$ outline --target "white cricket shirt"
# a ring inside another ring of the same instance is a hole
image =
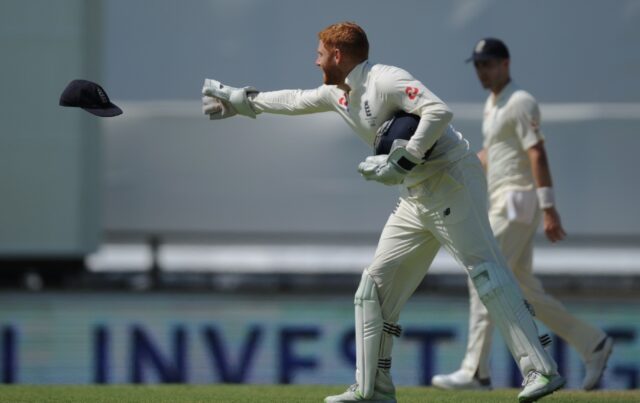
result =
[[[545,138],[540,130],[540,111],[536,100],[527,92],[520,89],[515,83],[511,82],[496,96],[490,94],[485,104],[482,127],[484,140],[483,146],[487,153],[487,172],[488,188],[491,199],[495,200],[504,193],[511,190],[535,190],[535,183],[527,150]]]
[[[437,141],[436,145],[428,160],[423,164],[415,167],[405,178],[404,186],[413,186],[427,179],[430,175],[465,156],[469,149],[468,142],[449,123],[452,118],[452,113],[448,107],[421,83],[404,70],[393,66],[374,64],[366,61],[354,67],[345,80],[350,89],[348,93],[343,91],[334,85],[323,85],[315,89],[305,90],[288,90],[261,92],[250,101],[258,113],[264,112],[293,115],[333,111],[338,113],[366,144],[373,148],[377,130],[382,123],[389,119],[400,110],[422,116],[416,131],[407,145],[407,150],[417,156],[422,156]]]

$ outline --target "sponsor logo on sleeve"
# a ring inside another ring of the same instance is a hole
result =
[[[414,100],[418,95],[419,93],[419,89],[415,87],[407,86],[405,90],[405,92],[409,98],[410,100]]]

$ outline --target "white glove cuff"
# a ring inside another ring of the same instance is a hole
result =
[[[253,87],[246,87],[237,90],[230,93],[229,101],[240,115],[249,116],[247,117],[256,118],[257,113],[253,108],[250,103],[249,95],[255,96],[259,91]]]
[[[544,209],[552,207],[555,205],[555,200],[554,195],[553,188],[549,187],[540,187],[536,189],[536,191],[540,208]]]
[[[424,161],[414,155],[406,149],[407,140],[397,139],[393,143],[391,149],[388,159],[389,162],[397,166],[406,172],[411,171],[415,166],[420,164]]]

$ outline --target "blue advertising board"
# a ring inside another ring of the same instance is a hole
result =
[[[353,298],[348,295],[317,294],[313,295],[181,293],[5,293],[0,296],[0,375],[3,383],[54,384],[169,383],[346,384],[353,382],[354,365]],[[430,296],[419,294],[413,296],[405,307],[400,322],[404,330],[395,343],[392,373],[397,385],[428,385],[433,374],[453,371],[458,368],[466,345],[468,310],[466,296]],[[566,299],[569,309],[581,317],[605,329],[616,341],[613,355],[601,384],[604,389],[636,389],[640,380],[640,323],[638,319],[640,301],[624,300]],[[519,386],[521,378],[501,338],[498,334],[493,341],[492,374],[494,387]],[[584,369],[579,357],[571,347],[555,337],[550,348],[571,388],[580,387]]]

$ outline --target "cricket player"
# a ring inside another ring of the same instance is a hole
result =
[[[569,313],[561,303],[545,292],[540,281],[532,274],[533,239],[542,219],[544,226],[544,232],[551,242],[562,240],[566,235],[555,207],[551,176],[540,126],[540,112],[536,100],[527,92],[519,88],[510,78],[510,55],[503,41],[493,38],[487,38],[478,42],[469,61],[473,61],[480,83],[490,94],[485,104],[482,127],[484,139],[483,148],[478,154],[487,173],[490,202],[489,219],[498,244],[536,316],[551,330],[565,340],[577,350],[585,363],[586,371],[582,386],[586,391],[596,387],[612,350],[612,339],[601,330],[588,324]],[[489,357],[493,325],[496,321],[481,302],[481,297],[470,281],[470,318],[467,350],[460,369],[448,375],[435,375],[432,380],[432,385],[446,389],[490,389]]]
[[[540,343],[536,327],[519,288],[492,234],[488,219],[486,182],[480,161],[469,149],[468,143],[450,124],[452,113],[446,105],[408,72],[397,67],[368,62],[369,44],[364,30],[353,22],[333,24],[320,32],[316,63],[323,73],[323,85],[314,89],[261,92],[251,87],[235,88],[207,79],[203,88],[203,112],[213,120],[240,114],[254,119],[260,112],[293,115],[324,112],[337,112],[365,143],[373,148],[377,136],[385,136],[394,124],[392,118],[402,111],[420,118],[409,140],[396,139],[387,154],[369,156],[357,166],[364,179],[388,185],[400,185],[401,194],[398,205],[385,224],[371,265],[365,268],[355,296],[356,383],[339,395],[326,397],[325,402],[396,402],[394,385],[390,373],[393,338],[401,334],[399,319],[401,309],[423,278],[441,245],[455,257],[471,278],[480,298],[492,314],[527,382],[519,396],[520,401],[528,402],[551,393],[564,385],[564,380],[557,372],[556,364]]]

